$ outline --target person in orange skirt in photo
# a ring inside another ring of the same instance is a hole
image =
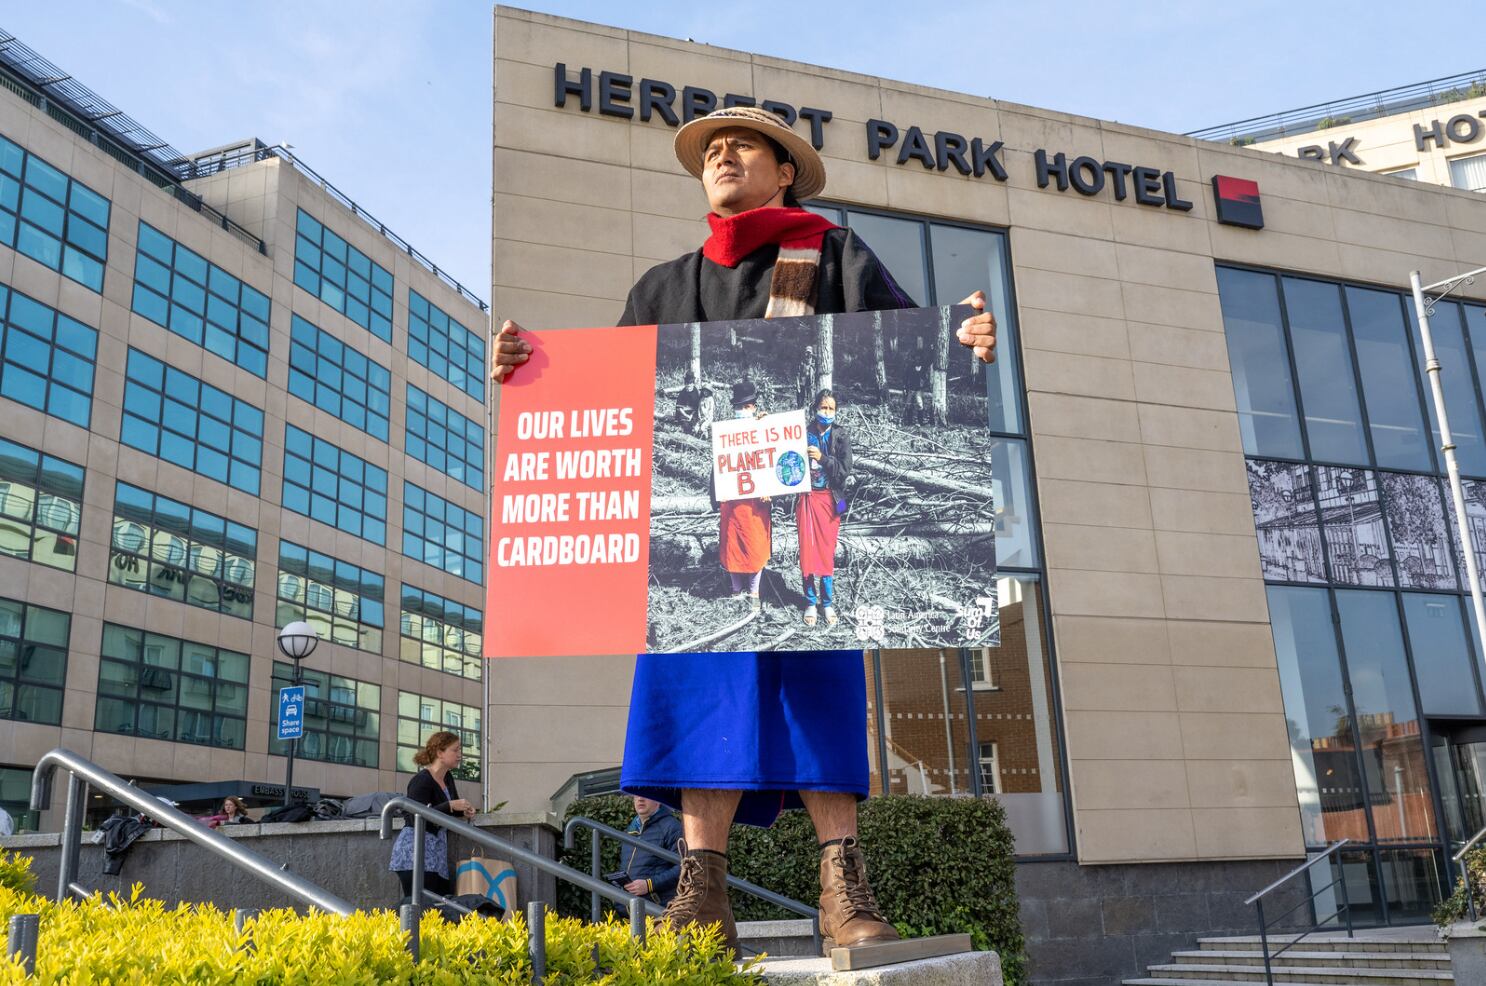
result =
[[[852,454],[850,439],[844,427],[835,422],[837,407],[835,395],[828,388],[817,393],[807,432],[810,478],[810,491],[799,498],[796,511],[803,587],[807,602],[803,623],[813,627],[821,617],[832,627],[840,621],[834,606],[834,564],[842,516],[845,512],[846,484],[851,472]]]
[[[769,497],[725,501],[720,504],[720,563],[729,574],[733,598],[745,601],[752,613],[762,609],[760,592],[763,571],[771,557],[772,537],[771,502]],[[750,381],[743,381],[732,385],[732,402],[735,418],[744,419],[763,416],[757,407],[757,389]]]

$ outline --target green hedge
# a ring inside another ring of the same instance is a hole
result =
[[[1470,873],[1471,887],[1478,916],[1486,919],[1486,848],[1476,848],[1466,856],[1464,862]],[[1468,914],[1464,881],[1458,878],[1452,895],[1435,908],[1432,915],[1434,922],[1442,928],[1465,920]]]
[[[348,917],[286,910],[263,910],[246,923],[243,935],[236,934],[230,914],[209,905],[170,906],[144,898],[138,884],[130,894],[56,903],[28,892],[27,860],[0,853],[0,935],[11,916],[30,912],[41,916],[35,977],[23,977],[19,962],[0,955],[0,986],[384,986],[527,986],[532,976],[524,918],[518,914],[511,922],[470,920],[453,925],[431,910],[420,924],[421,961],[414,965],[394,911],[358,912]],[[615,922],[593,925],[552,915],[547,922],[547,983],[571,986],[764,986],[754,964],[736,970],[715,933],[697,942],[654,928],[643,944],[629,937],[627,926]]]
[[[977,949],[998,951],[1008,985],[1022,981],[1023,943],[1014,881],[1013,840],[1000,803],[982,799],[891,796],[870,798],[859,806],[859,826],[871,883],[884,912],[904,934],[915,937],[954,932],[969,932]],[[784,812],[772,828],[733,827],[729,852],[731,874],[812,906],[819,900],[819,848],[808,816],[801,811]],[[623,830],[634,815],[628,797],[608,796],[577,800],[565,817],[585,816]],[[731,895],[738,920],[763,920],[794,916],[737,891]],[[559,889],[559,911],[572,916],[589,915],[589,895],[564,883]],[[590,842],[581,830],[562,861],[587,873],[590,865]],[[603,873],[619,869],[620,852],[614,840],[604,841]]]

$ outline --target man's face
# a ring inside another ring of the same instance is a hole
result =
[[[767,204],[792,183],[795,171],[794,164],[778,162],[773,147],[759,134],[748,128],[726,128],[715,133],[705,150],[702,179],[711,210],[721,216],[729,216]]]
[[[635,812],[642,818],[646,818],[656,810],[657,803],[649,799],[636,796],[633,800]]]

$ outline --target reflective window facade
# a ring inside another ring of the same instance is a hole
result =
[[[480,610],[454,602],[434,593],[406,584],[401,587],[400,640],[399,657],[404,661],[478,681],[483,671],[482,640],[483,619]]]
[[[380,654],[383,642],[385,585],[381,575],[289,541],[280,540],[276,624],[281,627],[294,620],[305,620],[313,626],[322,639]]]
[[[102,293],[111,205],[110,201],[10,140],[0,136],[0,242],[97,292]]]
[[[116,486],[109,570],[109,582],[248,620],[253,613],[257,540],[257,531],[209,512],[119,481]]]
[[[120,442],[256,496],[259,491],[264,413],[259,409],[131,347],[128,357]]]
[[[482,403],[485,397],[486,377],[486,347],[484,339],[464,326],[416,291],[409,289],[409,306],[408,356]]]
[[[240,750],[244,747],[248,691],[249,657],[245,654],[115,624],[104,624],[94,728],[99,731]]]
[[[13,820],[16,834],[20,834],[28,830],[37,830],[39,823],[39,812],[30,811],[30,792],[32,773],[30,769],[11,767],[0,767],[0,808],[7,812]]]
[[[452,772],[458,780],[480,780],[481,718],[480,708],[400,690],[398,696],[397,751],[397,770],[412,773],[420,769],[413,761],[413,757],[424,745],[428,737],[436,731],[447,730],[461,737],[462,763]],[[479,792],[460,792],[473,800]]]
[[[292,337],[288,384],[290,393],[383,441],[388,441],[390,410],[390,371],[385,367],[296,314],[292,318]]]
[[[61,724],[71,619],[69,613],[0,597],[0,718],[53,725]]]
[[[460,507],[410,482],[404,481],[403,554],[475,583],[483,583],[483,517]]]
[[[392,339],[393,275],[302,209],[297,214],[294,281],[297,285],[387,343]]]
[[[374,768],[379,766],[379,743],[381,687],[375,684],[310,669],[302,669],[300,682],[305,688],[304,735],[298,742],[296,757],[344,765]],[[275,660],[273,667],[272,694],[292,683],[293,671],[289,664]],[[289,744],[269,736],[270,755],[287,756]]]
[[[386,541],[387,471],[291,425],[286,424],[283,493],[282,504],[286,508],[380,545]]]
[[[869,652],[865,658],[869,707],[869,748],[875,792],[991,796],[1004,805],[1020,856],[1055,855],[1069,852],[1061,736],[1056,716],[1055,683],[1030,448],[1021,379],[1019,337],[1011,278],[1008,240],[1004,231],[922,219],[914,216],[813,203],[809,208],[860,235],[917,305],[951,305],[985,289],[998,326],[997,361],[988,368],[968,363],[972,373],[984,372],[992,455],[1002,647],[972,651],[906,650]],[[903,387],[913,356],[888,364],[889,387]]]
[[[0,395],[85,428],[89,427],[98,331],[4,285],[0,287]]]
[[[1473,831],[1455,765],[1473,723],[1483,721],[1480,661],[1448,490],[1433,449],[1438,439],[1427,382],[1422,375],[1410,299],[1401,292],[1258,271],[1218,268],[1225,327],[1243,430],[1250,488],[1307,845],[1317,849],[1345,837],[1357,843],[1332,869],[1349,878],[1356,919],[1383,923],[1427,915],[1445,882],[1446,850]],[[1478,357],[1486,357],[1486,306],[1442,302],[1431,321],[1442,363],[1452,432],[1455,427],[1477,557],[1486,549],[1486,484],[1479,477],[1486,464]],[[1318,902],[1319,918],[1339,902],[1325,895]],[[1312,882],[1318,888],[1332,878],[1319,871]]]
[[[468,418],[410,383],[407,387],[405,453],[475,489],[483,489],[483,475],[485,432],[483,425]]]
[[[267,296],[141,220],[139,227],[132,302],[133,311],[260,377],[266,377],[269,336],[270,302]]]
[[[4,439],[0,439],[0,553],[73,572],[76,567],[83,495],[84,471],[81,466]]]

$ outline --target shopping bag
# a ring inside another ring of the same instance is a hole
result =
[[[480,849],[476,848],[471,856],[459,861],[455,870],[455,894],[460,896],[470,894],[485,897],[503,910],[508,912],[516,906],[516,872],[510,862],[485,857]]]

